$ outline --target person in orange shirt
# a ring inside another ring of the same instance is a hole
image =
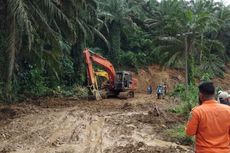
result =
[[[199,106],[195,107],[190,114],[189,120],[188,120],[185,131],[188,136],[194,136],[195,134],[195,152],[198,153],[230,153],[230,107],[226,105],[220,104],[215,101],[215,88],[212,82],[204,82],[199,85]]]

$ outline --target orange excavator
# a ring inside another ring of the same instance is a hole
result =
[[[114,96],[125,99],[130,97],[134,97],[134,91],[136,90],[137,86],[137,79],[136,79],[132,77],[132,73],[127,71],[120,71],[116,72],[111,62],[105,58],[91,51],[87,48],[83,51],[83,52],[87,69],[87,72],[88,86],[92,95],[98,100],[103,99],[101,98],[106,98],[109,96]],[[96,81],[95,73],[93,65],[94,63],[100,66],[105,69],[105,70],[108,74],[108,81],[106,87],[99,91],[98,86],[97,79]]]

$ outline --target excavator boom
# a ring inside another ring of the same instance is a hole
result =
[[[97,63],[96,64],[103,67],[108,73],[109,81],[110,85],[110,89],[112,89],[114,88],[114,84],[116,73],[114,68],[111,62],[106,59],[103,57],[91,51],[87,48],[83,51],[83,55],[84,54],[87,66],[88,80],[89,78],[91,85],[96,84],[95,75],[95,73],[93,67],[93,63]]]

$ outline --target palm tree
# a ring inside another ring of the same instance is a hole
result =
[[[56,40],[60,37],[60,33],[52,26],[55,25],[57,30],[59,26],[58,22],[59,24],[64,23],[71,27],[70,21],[68,19],[62,12],[58,7],[58,5],[55,1],[49,0],[30,0],[26,1],[20,0],[5,0],[5,11],[6,18],[5,22],[8,28],[7,33],[8,37],[6,53],[7,55],[6,61],[7,63],[7,68],[5,78],[5,88],[4,90],[6,99],[11,100],[11,95],[12,87],[11,85],[12,81],[12,77],[14,73],[15,65],[16,55],[20,53],[21,46],[27,46],[28,51],[33,49],[32,45],[34,41],[35,34],[42,34],[52,41]]]
[[[71,36],[73,32],[68,30],[69,29],[65,29],[65,33],[64,37],[69,41],[72,47],[71,48],[71,58],[72,56],[74,62],[75,80],[77,84],[82,84],[84,81],[83,56],[82,52],[85,47],[90,47],[87,45],[92,44],[92,43],[95,36],[99,36],[107,45],[108,47],[108,41],[98,29],[98,25],[100,21],[97,15],[97,2],[94,0],[66,0],[61,4],[61,8],[66,15],[70,18],[74,26],[73,27],[74,34],[71,38],[70,36]],[[70,33],[66,32],[69,31]]]
[[[225,46],[225,48],[224,52],[216,52],[224,61],[228,61],[228,57],[230,57],[225,54],[230,55],[230,46],[229,42],[230,34],[230,6],[228,6],[220,5],[217,11],[215,11],[215,16],[218,18],[220,27],[219,28],[218,32],[216,32],[214,36],[220,41],[223,42],[223,46]]]
[[[117,66],[119,62],[119,57],[121,46],[121,33],[123,28],[122,27],[128,24],[132,23],[131,19],[129,16],[130,8],[128,7],[128,3],[124,0],[99,0],[99,8],[98,13],[99,11],[99,17],[104,20],[107,23],[109,35],[110,45],[111,43],[111,48],[109,52],[109,56],[115,66]]]
[[[218,30],[219,27],[218,20],[214,15],[213,11],[216,6],[216,3],[208,1],[197,1],[188,5],[188,3],[183,1],[173,1],[165,0],[160,2],[159,6],[158,11],[152,12],[153,16],[146,21],[146,25],[161,32],[152,34],[160,39],[157,40],[160,40],[159,45],[160,51],[162,51],[162,56],[167,66],[174,64],[180,64],[185,66],[186,76],[186,82],[190,82],[187,80],[190,75],[190,80],[193,78],[193,74],[191,72],[192,62],[198,51],[201,59],[203,52],[209,49],[204,42],[209,41],[208,33]],[[161,29],[158,30],[159,24]]]

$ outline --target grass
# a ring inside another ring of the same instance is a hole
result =
[[[198,99],[198,90],[196,86],[191,84],[188,88],[188,92],[186,92],[185,87],[183,84],[179,84],[175,87],[174,91],[171,94],[171,96],[178,97],[180,100],[181,101],[179,105],[175,106],[174,108],[170,108],[168,111],[175,113],[181,116],[183,116],[184,123],[179,123],[174,126],[171,128],[165,131],[165,135],[170,139],[173,141],[183,145],[192,145],[194,142],[194,138],[186,136],[185,131],[185,122],[186,122],[190,112],[193,107],[196,106]]]
[[[183,124],[179,124],[170,129],[166,130],[165,135],[166,133],[166,136],[171,137],[169,138],[176,142],[183,145],[192,145],[194,142],[194,138],[186,136],[185,131],[185,125]]]

